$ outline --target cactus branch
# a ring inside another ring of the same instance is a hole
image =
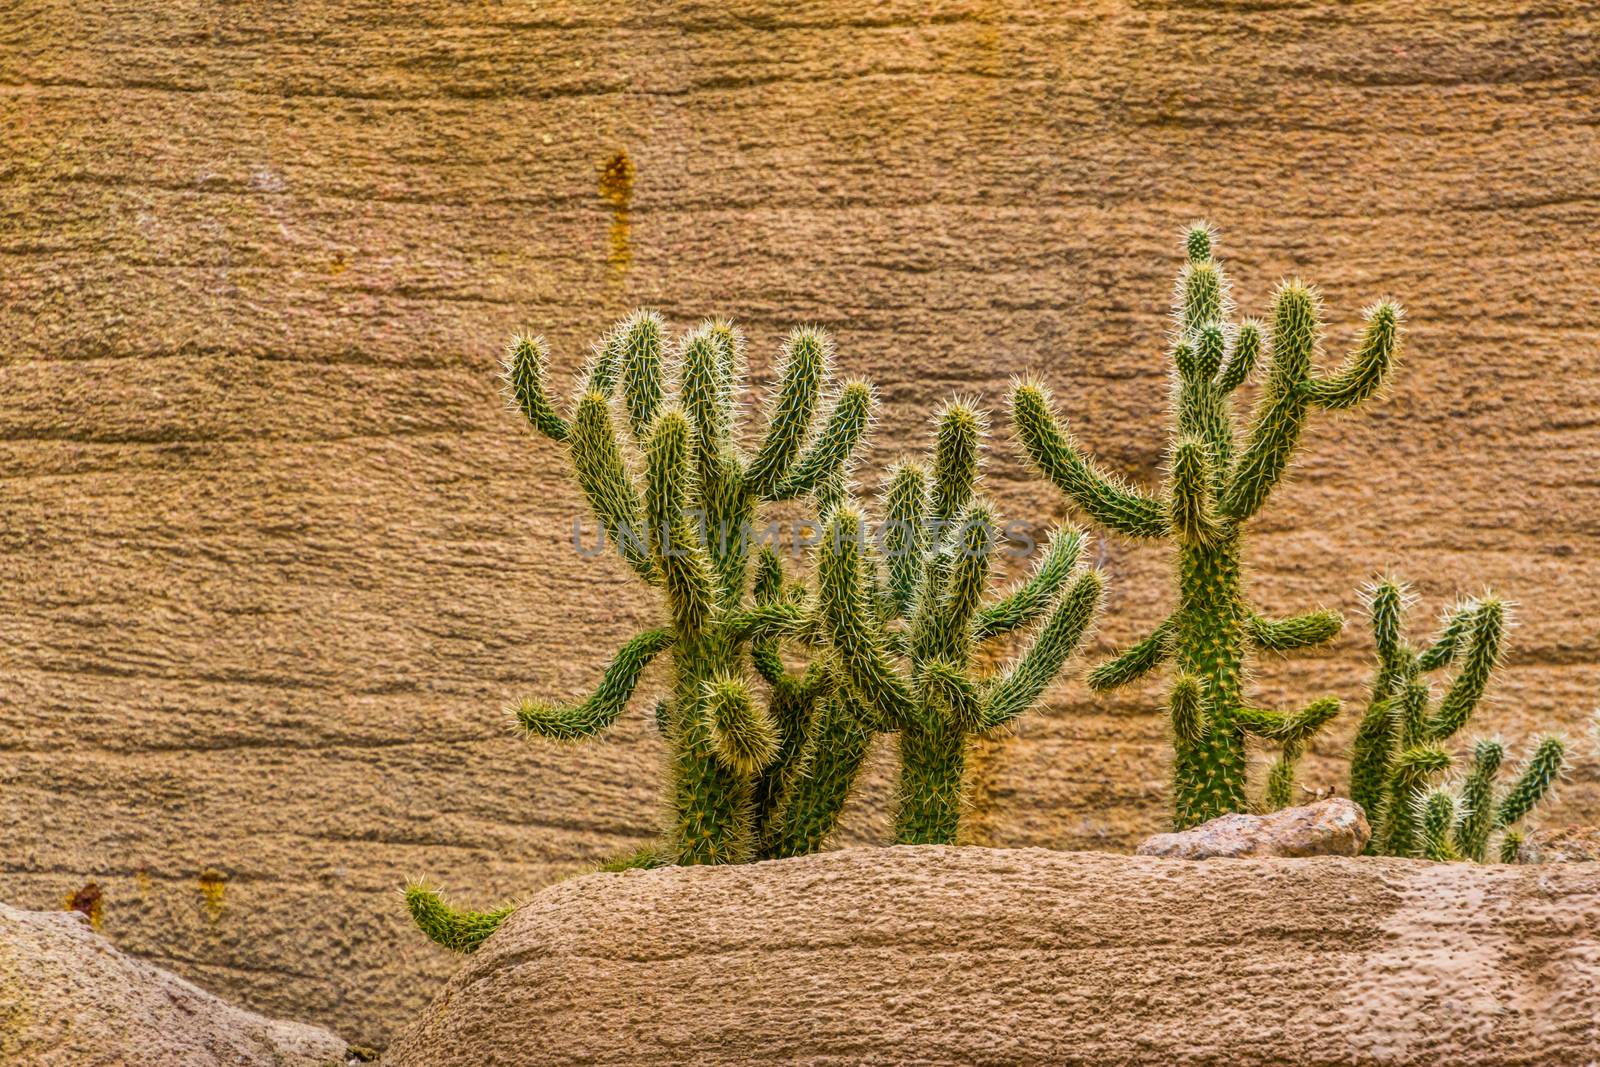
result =
[[[1106,691],[1132,683],[1160,665],[1171,656],[1175,621],[1170,617],[1156,627],[1150,635],[1090,671],[1086,677],[1087,684],[1096,691]]]
[[[1250,635],[1257,647],[1265,651],[1286,652],[1325,644],[1339,634],[1343,625],[1343,618],[1338,612],[1319,610],[1280,620],[1273,620],[1252,613],[1248,621]]]
[[[1033,465],[1059,488],[1089,517],[1113,531],[1135,538],[1160,538],[1168,535],[1169,528],[1162,503],[1127,486],[1097,468],[1062,429],[1041,386],[1022,383],[1013,394],[1013,416],[1019,436]]]
[[[456,909],[444,901],[440,894],[422,881],[414,881],[407,884],[404,890],[405,903],[416,925],[431,941],[453,951],[471,955],[499,927],[515,908],[515,904],[507,904],[487,912],[476,912]]]
[[[1001,599],[979,610],[973,625],[974,640],[981,641],[1009,633],[1038,619],[1050,605],[1079,562],[1083,544],[1083,534],[1070,528],[1060,527],[1052,532],[1048,545],[1029,577]]]
[[[506,384],[512,402],[539,432],[558,442],[566,439],[569,427],[551,404],[546,393],[545,378],[549,350],[543,337],[518,336],[513,338],[504,363]]]
[[[593,736],[614,723],[633,693],[640,677],[653,658],[672,644],[673,632],[664,628],[644,632],[624,644],[604,673],[601,684],[589,698],[576,705],[559,706],[528,698],[517,703],[511,710],[515,722],[526,732],[558,740],[574,740]]]

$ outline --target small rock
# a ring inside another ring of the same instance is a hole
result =
[[[1157,834],[1143,841],[1136,850],[1138,855],[1191,859],[1222,857],[1258,857],[1355,856],[1361,854],[1372,832],[1361,807],[1344,797],[1333,797],[1312,804],[1279,810],[1265,815],[1227,814],[1182,832]]]
[[[1600,827],[1574,825],[1563,828],[1536,830],[1528,834],[1518,853],[1518,861],[1527,864],[1590,862],[1600,862]]]

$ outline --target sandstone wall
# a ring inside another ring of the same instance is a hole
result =
[[[1252,591],[1265,611],[1355,606],[1358,580],[1387,567],[1418,582],[1422,616],[1487,583],[1522,601],[1512,656],[1483,723],[1518,738],[1539,723],[1579,727],[1600,683],[1593,591],[1600,576],[1600,303],[1597,7],[1573,2],[1141,3],[230,4],[19,0],[0,19],[0,494],[1,900],[50,908],[94,881],[112,939],[256,1009],[329,1023],[353,1041],[383,1042],[454,965],[409,931],[394,889],[421,871],[481,900],[531,890],[640,839],[655,818],[657,748],[643,710],[604,743],[567,751],[515,742],[502,729],[501,703],[525,691],[578,694],[653,608],[620,567],[577,560],[567,542],[577,502],[557,448],[532,436],[497,400],[497,355],[510,330],[543,329],[568,365],[614,316],[650,303],[679,325],[725,310],[747,327],[757,379],[767,380],[777,339],[797,320],[828,324],[847,368],[876,378],[885,402],[873,463],[918,442],[933,404],[955,389],[997,403],[1011,374],[1041,372],[1108,462],[1137,477],[1162,463],[1164,310],[1183,222],[1211,217],[1244,307],[1260,311],[1276,279],[1297,273],[1324,286],[1338,355],[1365,302],[1393,293],[1411,310],[1407,365],[1386,404],[1312,426],[1298,476],[1257,524]],[[1069,684],[980,770],[978,838],[1015,845],[1122,848],[1161,824],[1166,746],[1154,686],[1100,701]],[[1114,580],[1100,649],[1138,635],[1167,610],[1160,551],[1111,541],[1098,549]],[[1358,625],[1327,655],[1259,670],[1263,700],[1361,692],[1369,645]],[[1007,510],[1049,521],[1065,513],[1058,494],[1026,478],[1005,444],[989,482]],[[1600,816],[1600,760],[1575,771],[1556,817]],[[1354,714],[1308,764],[1308,783],[1336,784]],[[850,841],[881,840],[883,818],[872,803],[856,814]]]

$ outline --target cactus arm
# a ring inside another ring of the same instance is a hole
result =
[[[1453,662],[1459,650],[1462,638],[1473,626],[1477,613],[1478,604],[1474,600],[1448,613],[1444,624],[1432,642],[1418,657],[1418,669],[1426,672],[1436,670]]]
[[[1028,648],[988,689],[982,711],[983,731],[993,731],[1002,728],[1034,705],[1080,643],[1096,615],[1103,591],[1104,576],[1096,569],[1081,574],[1066,590]]]
[[[707,324],[684,338],[680,356],[680,392],[682,408],[694,430],[693,447],[702,468],[730,438],[730,431],[725,362],[727,345],[725,339],[718,336],[711,325]]]
[[[1363,810],[1375,825],[1384,799],[1389,764],[1397,738],[1396,722],[1388,700],[1383,699],[1372,702],[1357,728],[1351,755],[1350,796]]]
[[[787,500],[810,493],[831,479],[837,479],[870,426],[874,397],[869,384],[856,380],[844,385],[820,432],[794,464],[778,487],[762,498],[770,500]]]
[[[758,607],[765,608],[781,604],[784,582],[781,560],[770,546],[762,546],[758,553],[752,592],[753,600]],[[777,686],[786,676],[778,641],[770,637],[752,642],[750,651],[752,663],[760,676],[771,685]]]
[[[1026,383],[1016,387],[1011,401],[1016,429],[1033,466],[1071,498],[1084,513],[1107,528],[1132,538],[1163,538],[1170,532],[1161,502],[1124,485],[1095,466],[1063,430],[1042,387]]]
[[[1540,741],[1518,778],[1502,799],[1495,812],[1495,825],[1497,829],[1512,827],[1528,815],[1553,789],[1565,766],[1565,744],[1559,737],[1549,736]]]
[[[1170,494],[1168,502],[1168,521],[1174,533],[1182,543],[1192,545],[1210,545],[1220,537],[1222,531],[1211,507],[1211,464],[1205,443],[1196,439],[1181,440],[1172,453],[1170,469]]]
[[[735,415],[735,394],[742,384],[746,367],[745,342],[742,331],[728,319],[718,318],[707,323],[706,329],[716,343],[716,395],[719,412],[718,422],[724,431],[723,440],[731,440]]]
[[[671,865],[671,857],[658,842],[641,846],[631,852],[622,854],[603,863],[597,868],[597,872],[616,873],[629,870],[644,869],[652,869]]]
[[[581,490],[606,536],[637,575],[650,584],[659,583],[660,577],[648,550],[648,536],[643,527],[643,506],[620,452],[609,404],[601,394],[592,392],[581,398],[567,436],[568,445]]]
[[[1462,856],[1475,862],[1485,862],[1489,839],[1494,826],[1494,788],[1495,778],[1504,756],[1503,746],[1495,739],[1484,739],[1475,743],[1472,766],[1462,786],[1462,806],[1455,832],[1455,845]]]
[[[1083,535],[1075,530],[1061,526],[1052,533],[1048,546],[1029,577],[999,600],[981,609],[973,621],[974,640],[981,641],[1005,634],[1036,621],[1055,599],[1068,577],[1072,574],[1081,554]]]
[[[1098,665],[1086,675],[1086,682],[1092,690],[1103,692],[1129,684],[1153,670],[1170,657],[1175,624],[1170,616],[1156,627],[1150,635],[1105,662]]]
[[[951,722],[962,734],[984,730],[984,711],[982,695],[965,672],[953,664],[935,660],[924,665],[921,671],[921,688],[929,704],[945,708]]]
[[[573,705],[554,705],[529,698],[519,702],[509,710],[515,722],[526,733],[563,741],[580,739],[595,735],[613,724],[631,697],[644,670],[655,657],[673,643],[671,630],[658,629],[644,632],[623,645],[605,671],[601,683],[593,694],[581,703]]]
[[[1298,712],[1292,714],[1244,706],[1235,710],[1234,720],[1240,728],[1264,739],[1285,744],[1303,744],[1318,730],[1338,714],[1342,705],[1337,698],[1324,698],[1312,702]]]
[[[1291,806],[1295,798],[1294,791],[1298,766],[1304,752],[1304,742],[1291,742],[1283,745],[1279,755],[1270,767],[1265,785],[1264,806],[1267,811],[1274,811]]]
[[[1420,796],[1421,853],[1424,858],[1437,862],[1452,862],[1460,859],[1452,841],[1452,831],[1458,820],[1458,808],[1455,797],[1445,790],[1436,788]]]
[[[891,468],[885,502],[886,523],[883,540],[889,574],[889,592],[891,605],[897,617],[908,618],[914,602],[926,544],[925,517],[928,493],[926,469],[921,464],[907,463]]]
[[[1420,745],[1404,749],[1391,762],[1387,793],[1383,807],[1379,851],[1389,855],[1413,856],[1419,847],[1419,814],[1415,801],[1416,796],[1425,790],[1429,781],[1450,766],[1451,760],[1448,754],[1434,746]]]
[[[504,374],[509,398],[535,428],[549,438],[558,442],[566,440],[569,425],[556,411],[547,396],[545,382],[548,347],[543,337],[518,336],[513,338],[504,362]]]
[[[1466,647],[1457,675],[1425,728],[1427,737],[1436,741],[1447,740],[1464,726],[1482,698],[1492,673],[1498,663],[1505,626],[1505,610],[1503,602],[1491,597],[1478,603],[1473,620],[1465,635]]]
[[[640,311],[630,318],[622,328],[625,339],[619,374],[629,425],[635,441],[644,442],[648,437],[664,398],[666,377],[663,357],[664,325],[654,312]]]
[[[784,858],[817,852],[837,827],[845,801],[860,774],[870,750],[872,733],[862,721],[871,716],[848,686],[841,686],[821,700],[815,723],[783,785],[782,794],[762,848],[762,858]]]
[[[1315,294],[1303,285],[1292,283],[1280,286],[1274,301],[1272,368],[1246,437],[1246,443],[1223,493],[1221,511],[1226,517],[1240,521],[1255,515],[1284,474],[1301,437],[1307,403],[1304,387],[1321,328]]]
[[[766,433],[746,471],[747,484],[757,496],[766,496],[780,483],[795,461],[811,429],[821,389],[831,362],[831,341],[820,329],[802,328],[794,331],[785,342],[778,387],[768,407]]]
[[[1391,579],[1383,579],[1367,587],[1364,591],[1379,664],[1379,673],[1373,688],[1374,699],[1382,699],[1390,695],[1394,682],[1407,673],[1406,666],[1411,657],[1402,636],[1402,618],[1408,594],[1405,586]]]
[[[1168,710],[1174,735],[1184,743],[1197,744],[1209,729],[1200,682],[1194,675],[1184,674],[1175,681],[1168,700]]]
[[[817,619],[800,605],[785,602],[776,604],[763,604],[730,612],[723,617],[730,634],[735,640],[761,642],[782,638],[791,638],[809,642],[817,636]]]
[[[1223,395],[1231,393],[1248,380],[1257,362],[1261,348],[1261,324],[1254,320],[1245,320],[1240,326],[1229,358],[1217,375],[1216,383],[1219,390]]]
[[[898,727],[920,717],[908,682],[891,661],[874,621],[862,560],[862,519],[859,512],[847,506],[835,511],[825,530],[819,550],[817,568],[821,608],[825,627],[840,657],[847,678],[873,710]]]
[[[1310,403],[1328,410],[1340,410],[1354,407],[1370,397],[1381,388],[1393,364],[1399,340],[1402,312],[1397,304],[1385,301],[1366,311],[1366,326],[1361,342],[1339,370],[1327,377],[1313,377],[1305,384],[1305,394]]]
[[[932,657],[960,663],[966,663],[971,653],[971,626],[988,581],[994,531],[994,519],[989,509],[980,503],[974,503],[960,516],[955,532],[960,538],[938,601],[929,620],[931,633],[930,653]]]
[[[977,481],[979,464],[979,447],[984,429],[982,416],[968,404],[957,401],[947,405],[937,418],[937,433],[934,452],[931,505],[933,518],[945,521],[953,520],[965,510],[971,501]]]
[[[671,409],[659,414],[646,446],[646,510],[652,555],[661,573],[671,615],[677,628],[687,634],[697,634],[708,625],[715,602],[715,578],[710,564],[684,511],[691,478],[689,420],[681,410]]]
[[[471,955],[499,927],[515,908],[515,904],[507,904],[487,912],[478,912],[456,909],[445,902],[439,893],[422,881],[414,881],[407,884],[404,890],[405,903],[416,925],[431,941],[455,952]]]
[[[778,725],[766,710],[757,708],[745,683],[734,677],[723,677],[709,681],[700,707],[715,755],[725,768],[743,777],[753,778],[768,767],[778,756],[781,740]]]
[[[1331,640],[1339,634],[1343,625],[1343,618],[1338,612],[1319,610],[1279,620],[1272,620],[1253,613],[1248,620],[1249,633],[1258,648],[1269,651],[1283,652],[1321,645]]]
[[[1521,831],[1509,830],[1501,838],[1498,854],[1499,862],[1503,864],[1515,864],[1521,862],[1521,850],[1525,840],[1525,836]]]

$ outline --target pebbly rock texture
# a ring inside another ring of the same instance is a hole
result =
[[[1528,834],[1519,851],[1519,861],[1526,864],[1570,863],[1600,862],[1600,827],[1570,825],[1565,827],[1539,829]]]
[[[1576,866],[1535,869],[1368,858],[1244,859],[1224,864],[1189,864],[1147,856],[929,847],[846,851],[736,868],[681,868],[586,877],[547,889],[517,913],[467,962],[384,1060],[394,1067],[481,1067],[494,1064],[1060,1064],[1540,1065],[1589,1062],[1600,1045],[1600,872]]]
[[[301,0],[293,4],[19,0],[0,9],[0,485],[0,645],[4,650],[1,899],[47,909],[96,881],[114,941],[265,1013],[311,1018],[374,1044],[417,1013],[458,961],[418,938],[393,894],[417,873],[485,906],[644,843],[659,819],[661,751],[645,694],[602,746],[528,745],[507,736],[500,709],[524,692],[571,698],[592,689],[613,649],[657,615],[621,565],[578,557],[569,541],[581,504],[560,450],[503,407],[497,362],[509,333],[525,325],[550,336],[559,397],[606,324],[642,303],[681,325],[724,311],[748,328],[753,379],[770,382],[777,343],[795,322],[832,328],[844,372],[874,378],[884,402],[862,483],[923,438],[932,407],[953,390],[982,397],[1007,441],[1002,396],[1012,375],[1037,371],[1056,391],[1075,432],[1123,476],[1150,479],[1162,464],[1167,303],[1184,222],[1209,215],[1245,311],[1263,314],[1273,282],[1298,274],[1321,285],[1332,313],[1326,360],[1339,358],[1363,303],[1390,294],[1406,303],[1411,333],[1389,398],[1355,418],[1317,421],[1298,469],[1253,537],[1251,591],[1265,613],[1357,607],[1357,583],[1385,566],[1421,579],[1422,612],[1490,584],[1524,603],[1508,670],[1476,726],[1514,738],[1581,726],[1600,682],[1593,590],[1600,587],[1600,376],[1596,376],[1600,142],[1593,0],[1235,0],[878,0],[442,3],[437,0]],[[975,843],[1128,849],[1165,824],[1169,724],[1154,680],[1105,697],[1072,683],[974,760]],[[1162,549],[1109,538],[1093,549],[1114,576],[1095,654],[1142,636],[1173,607]],[[1371,644],[1359,625],[1325,655],[1261,664],[1259,698],[1271,707],[1364,693]],[[1001,447],[985,483],[1002,511],[1045,527],[1062,516],[1062,498]],[[1576,766],[1552,822],[1600,819],[1600,760]],[[1350,711],[1302,767],[1312,789],[1342,784]],[[845,841],[884,842],[881,772]]]
[[[71,1067],[110,1065],[165,1065],[249,1067],[325,1067],[347,1063],[347,1043],[325,1029],[303,1024],[270,1019],[237,1007],[148,962],[123,954],[90,928],[88,916],[77,912],[28,912],[0,905],[0,1063]]]
[[[1360,806],[1343,797],[1335,797],[1262,815],[1231,814],[1218,817],[1186,831],[1155,834],[1137,846],[1137,855],[1197,860],[1218,857],[1274,857],[1359,856],[1370,838],[1371,829]]]

